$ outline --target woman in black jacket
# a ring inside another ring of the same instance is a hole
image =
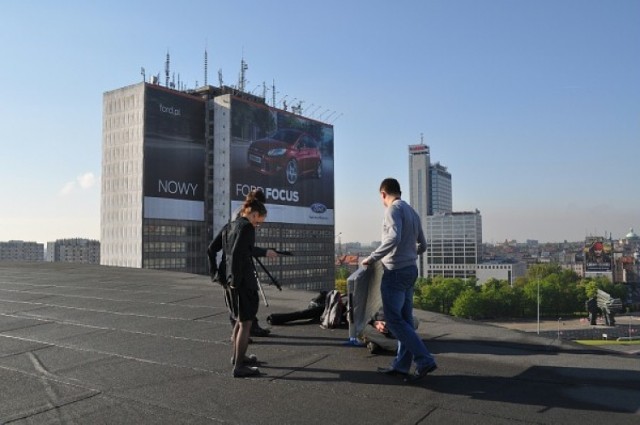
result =
[[[259,375],[259,368],[250,366],[245,363],[257,363],[256,356],[246,356],[246,352],[249,341],[251,327],[257,315],[259,303],[258,282],[253,257],[275,257],[279,255],[272,249],[266,249],[255,246],[255,229],[264,222],[267,212],[263,203],[253,197],[248,198],[243,205],[239,217],[229,224],[226,236],[223,242],[223,249],[225,257],[227,281],[231,292],[231,307],[237,320],[232,334],[233,338],[234,352],[233,360],[234,364],[233,377],[243,377]]]

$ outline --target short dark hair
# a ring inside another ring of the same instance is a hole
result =
[[[380,192],[384,192],[391,195],[401,196],[401,191],[399,182],[393,178],[387,178],[382,181],[380,188]]]

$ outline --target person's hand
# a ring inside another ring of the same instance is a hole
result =
[[[267,249],[266,253],[266,257],[271,258],[277,257],[279,255],[275,250],[271,249]]]
[[[370,265],[371,263],[368,257],[366,258],[362,261],[361,265],[366,266]]]

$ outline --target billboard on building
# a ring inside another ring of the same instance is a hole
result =
[[[333,126],[284,111],[232,97],[231,104],[230,182],[231,186],[231,207],[233,211],[240,207],[246,196],[252,189],[261,188],[266,196],[269,222],[321,225],[334,225],[334,199]]]
[[[204,142],[204,103],[201,99],[182,94],[157,86],[147,85],[145,90],[144,165],[144,185],[143,189],[144,199],[143,218],[185,220],[204,220],[205,147]]]
[[[603,238],[587,238],[585,242],[584,252],[585,270],[587,272],[608,272],[612,270],[612,242]]]
[[[409,150],[410,154],[429,154],[429,146],[424,144],[419,144],[417,145],[409,145]]]

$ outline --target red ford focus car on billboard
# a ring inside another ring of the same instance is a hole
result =
[[[310,174],[317,178],[322,178],[322,163],[320,150],[317,141],[306,133],[293,129],[279,129],[268,137],[252,142],[249,148],[247,157],[250,168],[264,175],[273,175],[282,174],[289,184],[295,184],[301,176]]]

